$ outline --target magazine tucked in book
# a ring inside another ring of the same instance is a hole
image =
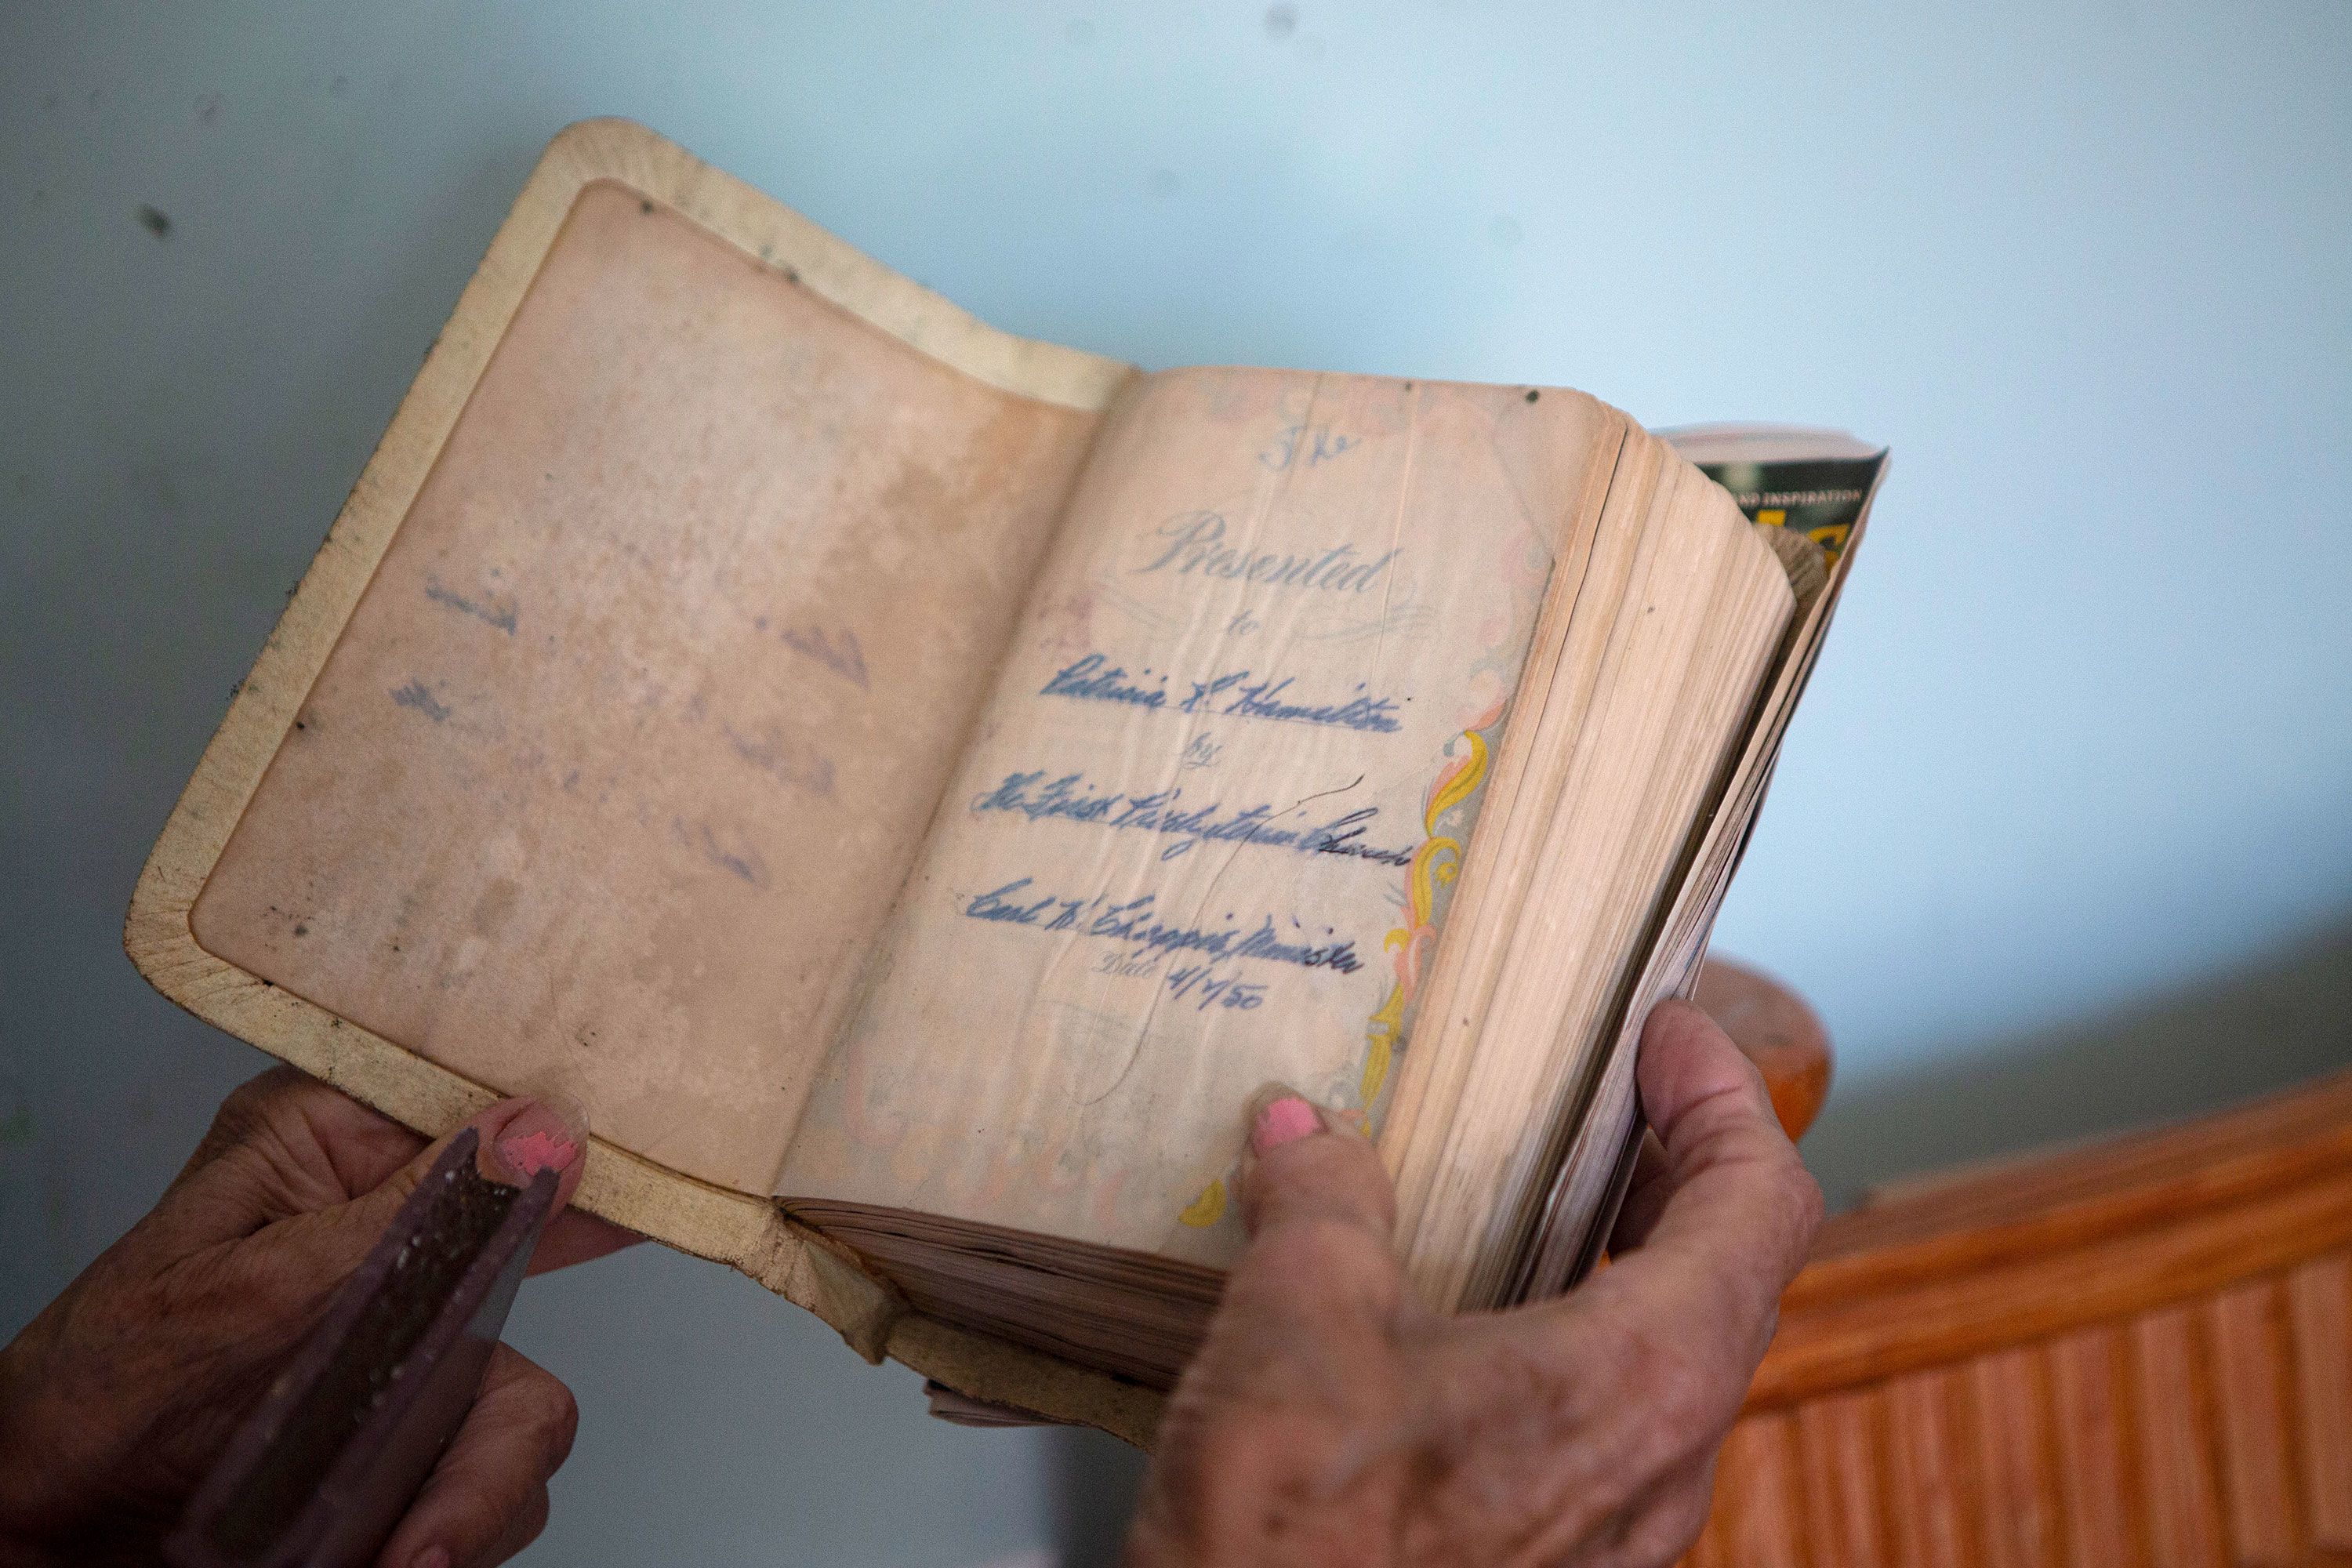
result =
[[[126,939],[143,972],[191,1010],[431,1132],[498,1094],[563,1088],[585,1103],[596,1138],[579,1203],[673,1245],[727,1261],[965,1395],[1141,1436],[1201,1331],[1241,1232],[1228,1194],[1252,1094],[1278,1082],[1362,1118],[1398,1177],[1401,1255],[1433,1304],[1488,1308],[1571,1283],[1606,1230],[1635,1131],[1631,1043],[1651,1002],[1687,986],[1835,597],[1880,455],[1781,432],[1692,432],[1693,457],[1716,465],[1834,458],[1851,501],[1833,528],[1734,496],[1618,411],[1569,389],[1219,367],[1153,372],[995,331],[638,126],[598,121],[560,135],[516,205],[207,752],[142,878]]]

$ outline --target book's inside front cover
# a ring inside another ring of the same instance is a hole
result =
[[[581,195],[194,907],[192,929],[205,951],[474,1080],[507,1091],[560,1087],[582,1098],[600,1135],[679,1171],[756,1194],[771,1192],[797,1111],[982,699],[1099,416],[1003,391],[945,366],[618,183],[593,183]]]

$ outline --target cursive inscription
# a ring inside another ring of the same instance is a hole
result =
[[[743,759],[785,784],[827,798],[835,796],[835,769],[833,759],[786,731],[780,723],[770,721],[749,732],[723,721],[721,728],[731,747]]]
[[[1363,445],[1363,437],[1338,432],[1328,423],[1295,423],[1282,428],[1258,456],[1261,465],[1278,472],[1295,466],[1310,467],[1330,461]]]
[[[1350,973],[1363,967],[1351,939],[1337,938],[1331,928],[1324,927],[1325,941],[1318,942],[1294,916],[1287,923],[1296,935],[1286,933],[1270,916],[1263,916],[1254,928],[1236,924],[1229,911],[1223,924],[1177,924],[1159,918],[1154,893],[1114,903],[1107,894],[1075,899],[1038,892],[1032,878],[1023,877],[970,899],[962,910],[967,918],[1118,942],[1141,954],[1195,952],[1212,959],[1244,960]]]
[[[971,799],[972,814],[1013,813],[1034,821],[1058,818],[1113,830],[1159,834],[1171,838],[1160,858],[1171,860],[1203,843],[1234,842],[1301,853],[1349,856],[1399,868],[1410,866],[1412,851],[1406,848],[1383,847],[1362,841],[1379,809],[1369,805],[1323,822],[1314,822],[1302,807],[1285,813],[1268,802],[1228,811],[1221,802],[1185,806],[1181,787],[1139,795],[1095,787],[1079,773],[1047,780],[1045,770],[1009,773],[998,786]]]
[[[1362,731],[1394,732],[1400,729],[1399,706],[1391,698],[1371,696],[1364,683],[1359,682],[1354,695],[1338,702],[1304,700],[1296,691],[1294,677],[1273,675],[1258,677],[1246,668],[1190,682],[1190,693],[1171,700],[1167,676],[1144,668],[1138,678],[1097,652],[1087,655],[1056,671],[1040,689],[1040,695],[1118,703],[1155,710],[1169,709],[1188,714],[1246,718],[1339,727]]]
[[[1197,575],[1222,580],[1240,580],[1282,589],[1293,588],[1360,594],[1370,591],[1402,552],[1394,548],[1369,560],[1358,556],[1354,545],[1346,543],[1302,553],[1250,551],[1224,545],[1227,521],[1217,511],[1199,510],[1180,514],[1159,525],[1150,537],[1151,560],[1132,569],[1135,574]]]
[[[1100,653],[1090,653],[1055,672],[1039,694],[1124,704],[1156,710],[1169,705],[1165,675],[1159,677],[1154,686],[1139,685],[1122,667],[1114,667]],[[1152,672],[1146,667],[1141,675],[1149,679]]]

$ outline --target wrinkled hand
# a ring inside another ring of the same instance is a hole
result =
[[[1778,1297],[1799,1266],[1821,1215],[1821,1196],[1775,1120],[1758,1073],[1703,1012],[1669,1002],[1648,1019],[1638,1068],[1642,1100],[1654,1131],[1613,1241],[1612,1264],[1564,1298],[1504,1312],[1441,1317],[1414,1297],[1391,1251],[1393,1189],[1370,1142],[1300,1099],[1276,1099],[1255,1117],[1241,1195],[1251,1243],[1234,1269],[1204,1347],[1172,1396],[1128,1554],[1136,1568],[1181,1564],[1665,1564],[1690,1545],[1706,1520],[1715,1459],[1776,1324]]]
[[[0,1563],[152,1562],[189,1495],[270,1381],[312,1328],[442,1149],[316,1081],[281,1068],[245,1084],[225,1102],[210,1132],[153,1210],[86,1270],[0,1354]],[[383,1568],[456,1568],[502,1562],[537,1536],[548,1511],[546,1483],[569,1451],[576,1413],[570,1392],[550,1373],[500,1344],[472,1411],[384,1550]],[[509,1100],[478,1116],[485,1173],[512,1182],[547,1166],[560,1167],[559,1206],[579,1183],[581,1132],[546,1105]],[[635,1238],[588,1215],[562,1213],[549,1224],[531,1265],[534,1272],[605,1253]]]

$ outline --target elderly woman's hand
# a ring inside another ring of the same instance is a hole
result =
[[[1654,1131],[1617,1232],[1612,1264],[1565,1298],[1508,1311],[1443,1318],[1415,1299],[1391,1253],[1392,1186],[1370,1143],[1295,1097],[1266,1105],[1251,1127],[1255,1163],[1241,1184],[1251,1244],[1231,1276],[1205,1346],[1174,1394],[1128,1552],[1131,1564],[1664,1564],[1688,1548],[1706,1519],[1715,1457],[1773,1331],[1779,1295],[1799,1267],[1821,1215],[1821,1194],[1777,1123],[1757,1072],[1703,1012],[1670,1002],[1647,1021],[1638,1070],[1643,1103]]]
[[[282,1068],[253,1079],[225,1101],[211,1131],[155,1208],[68,1287],[0,1355],[0,1563],[149,1562],[223,1445],[373,1245],[441,1149],[320,1083]],[[546,1482],[567,1454],[576,1417],[571,1394],[551,1374],[500,1344],[472,1410],[383,1552],[385,1568],[456,1568],[503,1561],[538,1534],[547,1515]],[[580,1131],[547,1106],[509,1100],[478,1116],[486,1173],[510,1181],[555,1166],[560,1205],[578,1184]],[[534,1272],[608,1251],[635,1237],[585,1214],[561,1213],[550,1225],[533,1258]]]

